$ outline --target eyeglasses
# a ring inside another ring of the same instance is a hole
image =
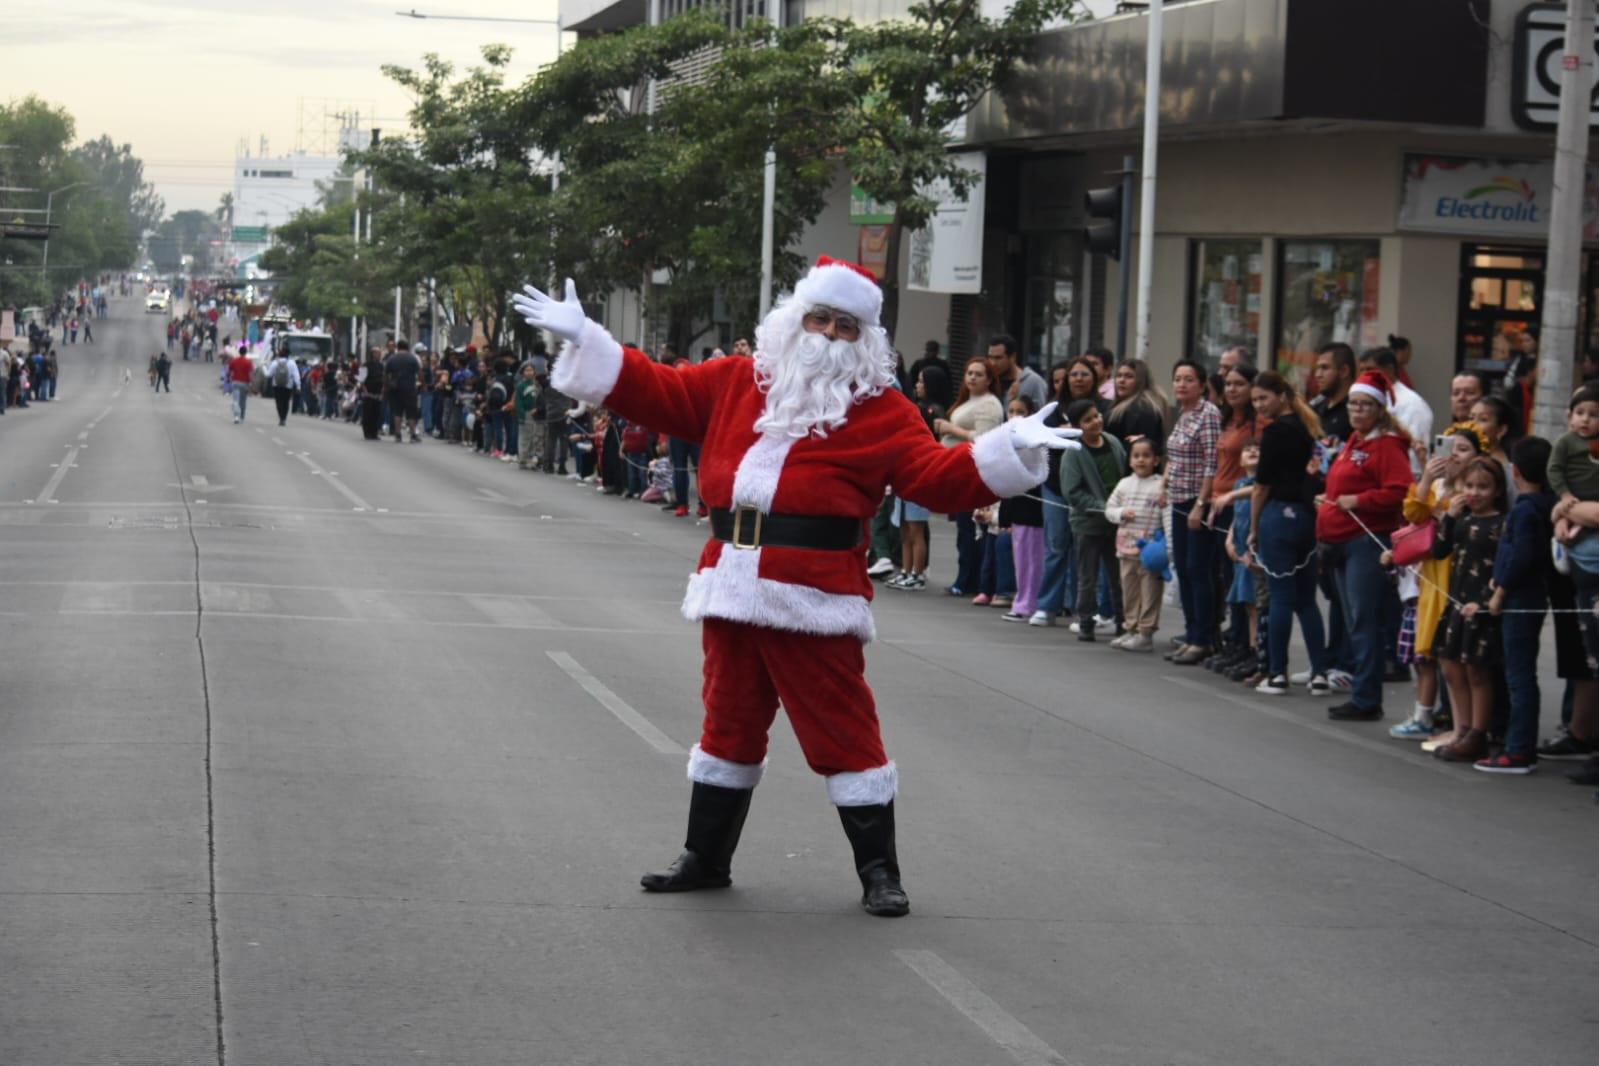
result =
[[[831,326],[838,338],[848,341],[858,340],[861,332],[859,320],[855,316],[824,306],[815,306],[806,311],[803,320],[804,327],[807,331],[819,333],[824,332]]]

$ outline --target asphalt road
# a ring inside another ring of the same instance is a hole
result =
[[[687,801],[683,751],[698,737],[699,633],[676,609],[703,528],[440,444],[365,443],[354,426],[294,418],[282,429],[261,401],[233,426],[210,365],[177,363],[171,394],[152,395],[142,375],[161,322],[122,300],[92,346],[64,349],[60,400],[0,418],[0,679],[0,1065],[132,1063],[269,1065],[762,1063],[1029,1064],[1582,1064],[1599,1058],[1599,808],[1554,772],[1505,780],[1435,763],[1373,725],[1330,723],[1307,695],[1266,700],[1199,674],[1023,626],[932,593],[885,593],[869,661],[891,754],[901,766],[900,850],[914,913],[896,922],[864,916],[839,822],[781,722],[726,893],[643,895],[636,876],[676,854]]]

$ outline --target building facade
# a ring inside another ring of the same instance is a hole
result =
[[[1359,349],[1401,334],[1415,344],[1411,375],[1436,404],[1457,367],[1502,374],[1512,353],[1536,349],[1553,156],[1550,27],[1564,5],[1493,0],[1394,4],[1367,0],[1197,0],[1168,6],[1165,25],[1150,357],[1158,372],[1186,354],[1212,363],[1234,343],[1256,351],[1258,363],[1301,373],[1324,342],[1345,341]],[[973,314],[984,330],[1004,324],[1022,336],[1029,357],[1043,366],[1114,336],[1118,273],[1087,253],[1083,234],[1085,189],[1113,184],[1124,157],[1140,154],[1147,16],[1129,13],[1042,34],[1037,59],[1005,94],[989,97],[969,122],[969,145],[988,152],[989,176],[983,293]],[[1599,348],[1599,243],[1585,257],[1584,339]],[[1584,232],[1599,240],[1591,171]]]
[[[316,156],[296,153],[284,156],[236,156],[234,172],[232,231],[230,261],[242,267],[254,261],[271,243],[271,231],[284,223],[297,212],[318,207],[323,188],[338,175],[342,162],[338,156]]]

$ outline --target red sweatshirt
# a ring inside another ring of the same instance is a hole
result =
[[[1328,543],[1344,543],[1366,535],[1355,517],[1374,533],[1389,533],[1403,524],[1402,507],[1406,494],[1413,481],[1406,438],[1393,433],[1372,438],[1351,438],[1328,471],[1325,492],[1325,502],[1318,511],[1316,527],[1317,540]],[[1335,500],[1344,495],[1356,495],[1357,504],[1353,514],[1338,507]]]

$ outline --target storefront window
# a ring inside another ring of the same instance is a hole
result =
[[[1358,350],[1379,344],[1378,322],[1380,277],[1380,244],[1374,240],[1312,240],[1280,242],[1277,308],[1278,335],[1276,368],[1302,387],[1308,383],[1317,350],[1328,343],[1343,342]]]
[[[1190,306],[1189,353],[1210,368],[1216,367],[1224,351],[1241,345],[1255,355],[1259,350],[1261,285],[1263,265],[1262,244],[1257,240],[1196,240],[1191,243],[1191,268],[1192,288]]]

